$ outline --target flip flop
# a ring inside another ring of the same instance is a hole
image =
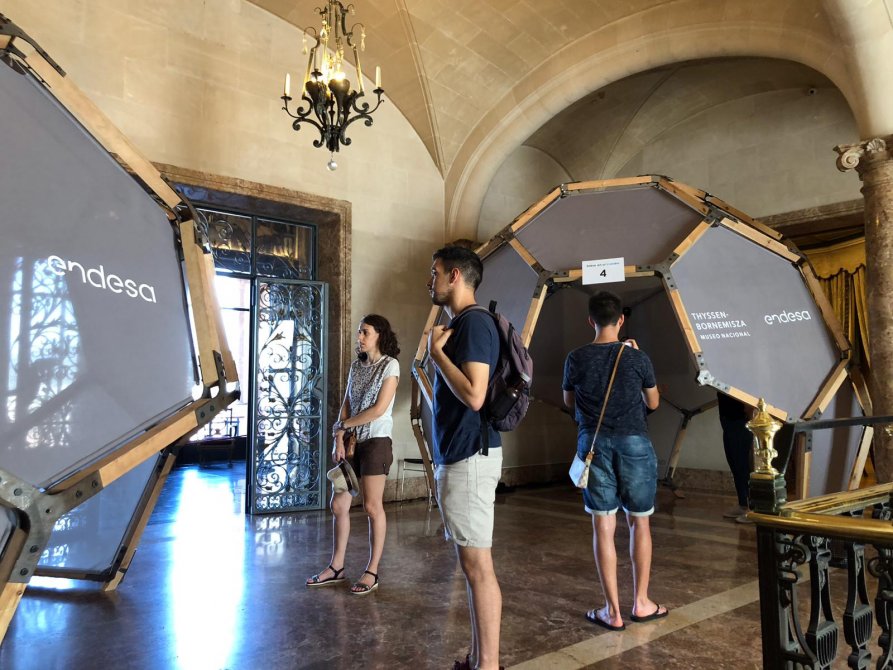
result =
[[[626,625],[615,626],[605,621],[598,616],[598,610],[588,610],[585,615],[586,619],[591,622],[608,630],[617,632],[626,630]]]
[[[665,608],[662,612],[661,610],[662,606],[658,603],[656,609],[652,614],[643,616],[638,616],[634,614],[629,615],[631,620],[636,623],[644,623],[666,617],[670,611]]]

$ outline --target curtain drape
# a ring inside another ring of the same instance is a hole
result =
[[[867,373],[870,367],[868,340],[866,297],[865,254],[864,238],[858,239],[805,252],[812,265],[821,284],[848,339],[853,347],[853,354],[855,361]]]

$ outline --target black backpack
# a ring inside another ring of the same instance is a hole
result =
[[[488,314],[494,319],[500,342],[500,351],[498,360],[489,381],[484,404],[480,412],[482,441],[482,455],[488,455],[489,437],[488,424],[501,432],[512,431],[518,426],[526,414],[529,406],[529,388],[532,381],[533,369],[533,362],[527,349],[513,325],[503,315],[496,313],[496,301],[490,301],[489,309],[476,305],[468,308],[464,311],[481,311]]]

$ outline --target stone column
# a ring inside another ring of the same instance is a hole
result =
[[[868,328],[871,369],[870,387],[874,415],[893,415],[893,134],[867,140],[858,144],[837,146],[838,157],[837,164],[841,172],[856,168],[863,184],[862,191],[865,203],[865,230],[867,277]],[[875,454],[879,482],[893,482],[893,438],[884,428],[875,432]]]

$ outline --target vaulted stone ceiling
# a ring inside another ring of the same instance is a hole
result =
[[[382,67],[387,99],[396,105],[417,131],[444,177],[455,167],[462,170],[478,134],[490,132],[508,98],[530,96],[534,78],[561,76],[573,52],[611,48],[646,32],[657,33],[674,23],[709,25],[718,21],[741,25],[743,30],[752,24],[793,26],[802,35],[831,36],[832,30],[818,0],[753,1],[725,0],[574,0],[358,0],[355,18],[366,26],[366,50],[362,58],[367,75],[377,63]],[[251,0],[255,4],[298,27],[318,26],[317,0]],[[570,104],[585,92],[568,91],[565,96]],[[655,85],[653,78],[633,83],[647,88]]]
[[[573,180],[602,179],[629,175],[624,166],[647,146],[675,127],[725,104],[739,104],[767,93],[789,91],[805,96],[839,95],[832,83],[824,76],[808,67],[793,62],[759,58],[734,58],[673,64],[628,77],[589,94],[555,116],[529,137],[524,144],[541,150],[562,166]],[[735,128],[729,128],[729,133],[737,132]]]

